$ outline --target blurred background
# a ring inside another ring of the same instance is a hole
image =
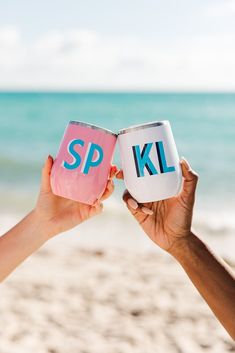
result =
[[[80,120],[108,128],[115,132],[130,125],[165,119],[170,121],[180,156],[186,157],[200,176],[194,218],[194,228],[216,251],[230,262],[234,262],[235,235],[235,162],[235,0],[179,0],[175,2],[171,0],[121,0],[117,2],[86,0],[49,1],[9,0],[0,4],[0,229],[2,233],[14,224],[34,206],[38,192],[41,168],[48,154],[55,156],[65,128],[69,120]],[[1,286],[0,305],[7,331],[2,333],[0,352],[30,352],[33,348],[38,352],[94,352],[131,353],[172,352],[231,352],[235,349],[228,337],[177,265],[148,240],[128,213],[121,200],[124,184],[116,180],[116,188],[101,217],[58,237],[31,258]],[[120,167],[118,150],[113,161]],[[213,342],[209,338],[212,328],[215,335]]]

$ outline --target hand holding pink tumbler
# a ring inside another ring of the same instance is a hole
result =
[[[108,130],[86,123],[74,121],[70,121],[66,129],[56,158],[51,173],[51,185],[53,193],[57,195],[91,205],[101,197],[106,187],[117,137],[115,134]]]

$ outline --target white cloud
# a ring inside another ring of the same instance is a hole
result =
[[[6,27],[1,29],[0,30],[0,74],[1,72],[1,68],[4,72],[4,70],[10,69],[16,65],[17,63],[17,58],[19,59],[21,55],[21,39],[19,31],[15,28],[11,27]],[[0,83],[1,81],[1,75],[0,77]]]
[[[16,28],[12,27],[5,27],[0,30],[0,48],[11,48],[13,45],[14,47],[18,45],[20,39],[20,35],[18,30]]]
[[[65,89],[104,90],[108,89],[141,90],[231,90],[235,90],[235,73],[234,66],[235,58],[235,35],[229,35],[209,37],[192,38],[188,41],[171,43],[167,46],[162,44],[133,37],[114,37],[84,30],[53,31],[35,40],[31,43],[26,43],[17,28],[1,28],[0,33],[0,89],[42,89],[61,90]]]
[[[208,6],[205,12],[205,13],[207,16],[216,17],[223,17],[234,16],[235,14],[235,1],[233,0],[223,0],[219,2],[217,2],[213,1],[210,6]]]

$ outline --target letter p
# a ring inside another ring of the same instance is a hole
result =
[[[88,146],[87,152],[85,157],[82,169],[82,171],[84,174],[88,174],[91,167],[96,167],[102,162],[103,158],[103,151],[101,147],[101,146],[98,145],[93,143],[89,143]],[[97,155],[95,159],[94,158],[93,160],[95,152]]]

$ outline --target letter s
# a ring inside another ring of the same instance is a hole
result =
[[[74,139],[69,143],[67,148],[69,153],[71,154],[73,158],[73,162],[71,164],[65,161],[63,161],[62,166],[65,168],[70,170],[75,169],[79,166],[81,162],[81,158],[79,154],[74,150],[74,146],[77,145],[84,146],[84,141],[79,139]]]

